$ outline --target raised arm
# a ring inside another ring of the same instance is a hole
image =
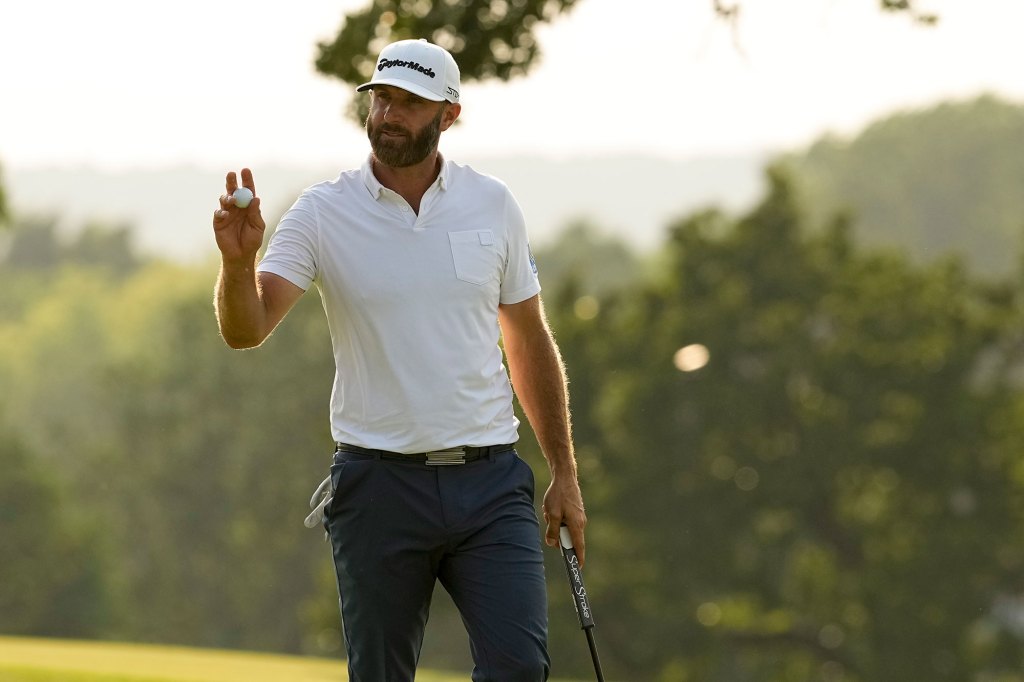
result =
[[[217,245],[221,253],[221,266],[215,289],[215,310],[222,337],[230,347],[238,349],[258,346],[266,339],[302,294],[303,290],[281,277],[270,273],[256,273],[256,257],[263,240],[266,225],[260,213],[260,200],[257,195],[245,209],[236,206],[232,194],[238,187],[236,174],[232,171],[226,175],[226,194],[220,197],[220,208],[214,213],[213,226]],[[255,187],[251,170],[243,169],[241,173],[242,185],[249,188],[255,196]]]
[[[541,299],[538,295],[519,303],[499,306],[499,319],[513,388],[535,433],[551,472],[551,482],[543,499],[543,511],[546,524],[545,541],[550,546],[558,546],[560,524],[568,527],[582,567],[585,559],[584,529],[587,521],[578,480],[571,431],[566,375],[559,351],[547,323]]]

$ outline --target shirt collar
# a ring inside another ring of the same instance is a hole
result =
[[[379,200],[383,191],[386,189],[379,181],[373,173],[373,155],[369,154],[361,167],[360,172],[363,183],[371,195],[375,200]],[[447,190],[449,185],[449,164],[439,152],[438,157],[441,165],[439,174],[435,182],[441,190]]]
[[[438,155],[440,162],[440,172],[436,181],[440,189],[447,190],[449,183],[449,164],[440,152]]]
[[[375,200],[379,200],[382,192],[385,188],[377,179],[374,174],[372,168],[373,162],[372,154],[368,155],[361,168],[361,176],[364,184],[371,195]]]

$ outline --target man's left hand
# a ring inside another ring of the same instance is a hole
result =
[[[579,485],[575,476],[559,477],[555,476],[552,481],[544,497],[542,509],[546,524],[545,543],[553,547],[560,545],[559,534],[561,525],[567,526],[581,567],[585,564],[585,543],[584,530],[587,520]]]

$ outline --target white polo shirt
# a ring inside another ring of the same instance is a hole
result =
[[[330,404],[334,440],[364,447],[406,453],[423,452],[462,445],[481,446],[516,442],[519,423],[513,413],[511,388],[499,344],[498,305],[518,303],[538,294],[541,289],[527,239],[522,211],[504,183],[444,159],[438,178],[424,194],[418,216],[400,195],[382,186],[374,176],[369,158],[360,169],[344,172],[334,181],[319,183],[305,190],[281,219],[257,271],[275,273],[305,290],[314,282],[320,291],[330,330],[337,369]]]

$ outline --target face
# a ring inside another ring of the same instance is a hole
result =
[[[412,166],[424,161],[437,147],[441,131],[449,127],[457,114],[452,112],[450,103],[430,101],[398,88],[387,86],[377,86],[372,89],[370,113],[366,121],[366,129],[374,155],[380,163],[390,167],[401,168]]]

